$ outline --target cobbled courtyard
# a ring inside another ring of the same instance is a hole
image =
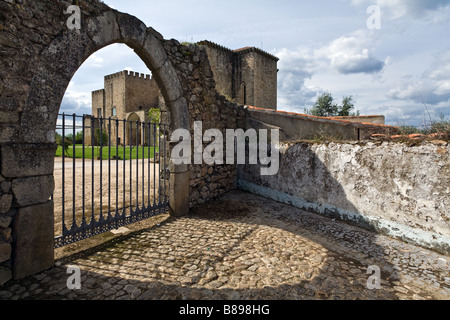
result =
[[[193,210],[189,216],[177,219],[166,216],[161,222],[148,229],[121,237],[97,250],[92,250],[57,261],[54,268],[18,282],[11,282],[0,288],[0,299],[7,300],[27,299],[40,300],[130,300],[197,300],[204,299],[227,300],[311,300],[315,299],[352,300],[358,299],[369,300],[379,299],[448,300],[450,295],[449,257],[381,235],[313,214],[251,194],[235,191],[216,201]],[[81,269],[81,290],[70,290],[67,285],[70,275],[66,270],[73,265]],[[380,288],[373,288],[373,277],[377,267],[381,272]]]

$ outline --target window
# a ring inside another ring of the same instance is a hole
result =
[[[113,107],[112,110],[112,116],[117,116],[117,111],[116,107]]]
[[[103,109],[99,108],[97,110],[97,117],[100,118],[102,117],[102,110]]]

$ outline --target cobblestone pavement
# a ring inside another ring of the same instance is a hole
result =
[[[84,253],[62,262],[57,262],[53,269],[18,282],[12,282],[0,288],[0,299],[40,299],[44,300],[75,299],[99,300],[126,299],[156,299],[160,300],[185,299],[249,300],[360,299],[385,299],[449,300],[450,293],[449,257],[345,224],[246,193],[236,191],[219,200],[196,209],[189,217],[167,220],[153,228],[121,238],[100,251]],[[69,265],[81,268],[81,290],[70,290],[67,286]],[[381,269],[381,289],[369,289],[367,284],[374,284],[376,266]]]

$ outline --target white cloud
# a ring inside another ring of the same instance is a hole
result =
[[[434,17],[437,12],[449,9],[450,4],[450,0],[351,0],[352,4],[359,6],[365,5],[367,6],[376,4],[381,7],[383,13],[389,20],[393,20],[407,17],[416,19],[421,18],[432,18],[435,22],[439,22],[441,20]]]
[[[316,90],[307,86],[306,81],[311,78],[318,69],[321,62],[315,58],[313,53],[308,50],[300,48],[295,51],[284,48],[277,52],[276,56],[280,58],[279,65],[278,89],[279,95],[278,103],[283,109],[305,106],[307,105],[310,99],[316,96]]]
[[[370,53],[377,42],[369,31],[360,30],[334,40],[323,46],[319,46],[316,50],[301,47],[296,50],[282,49],[275,53],[280,59],[279,64],[279,106],[284,109],[296,107],[299,108],[312,105],[313,101],[320,92],[329,90],[329,88],[325,88],[312,84],[310,80],[316,75],[339,76],[346,76],[354,74],[379,74],[383,69],[385,65],[384,61],[377,59]],[[387,63],[390,58],[386,58]]]
[[[340,73],[342,74],[363,73],[370,74],[378,72],[382,70],[384,66],[384,62],[372,56],[370,52],[374,42],[375,42],[370,32],[365,30],[358,30],[347,36],[343,36],[331,42],[331,44],[316,51],[317,56],[323,56],[330,60],[331,67],[332,67]]]
[[[104,58],[96,54],[94,54],[90,56],[88,62],[89,60],[89,66],[96,68],[103,68]]]
[[[423,103],[433,105],[437,105],[450,101],[450,80],[448,76],[450,73],[450,50],[438,55],[430,67],[421,75],[404,79],[395,87],[390,90],[387,95],[389,98],[401,100],[413,101],[417,103]]]
[[[75,113],[78,114],[91,114],[91,94],[87,92],[83,92],[76,89],[75,82],[71,81],[67,90],[64,97],[60,107],[60,113],[64,113],[71,114]]]

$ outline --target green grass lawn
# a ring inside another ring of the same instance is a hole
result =
[[[99,146],[92,147],[86,146],[84,151],[85,155],[85,159],[92,159],[93,156],[95,160],[101,154],[103,160],[107,160],[118,155],[118,158],[127,160],[132,159],[132,160],[137,159],[137,152],[139,152],[139,159],[143,159],[153,158],[155,149],[154,147],[131,147],[131,158],[130,155],[130,147],[111,147],[110,151],[108,147],[103,147],[102,153]],[[75,145],[75,158],[83,159],[83,149],[82,145]],[[67,151],[65,155],[67,157],[72,158],[74,149],[73,146],[70,146]],[[63,150],[61,146],[59,146],[54,157],[62,157]],[[156,147],[156,152],[158,152],[158,147]]]

